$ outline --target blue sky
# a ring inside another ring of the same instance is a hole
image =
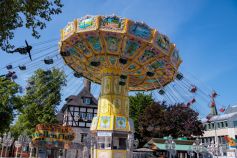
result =
[[[113,14],[139,21],[143,21],[152,27],[169,36],[172,42],[176,43],[183,61],[180,71],[184,73],[191,81],[195,82],[202,87],[202,89],[209,92],[214,88],[220,96],[217,99],[219,107],[236,104],[237,100],[235,92],[237,88],[237,61],[237,5],[237,1],[233,0],[148,0],[99,0],[91,0],[87,1],[83,0],[63,0],[62,2],[64,5],[62,14],[55,16],[51,22],[47,23],[47,28],[39,33],[43,36],[38,40],[32,38],[29,31],[22,28],[15,31],[15,38],[11,41],[16,45],[23,45],[25,38],[32,43],[36,43],[54,38],[59,38],[59,32],[66,24],[74,19],[87,15],[109,15]],[[11,55],[1,52],[0,67],[4,67],[6,64],[11,63],[19,58],[23,57],[19,55]],[[30,72],[26,75],[19,76],[19,80],[24,80]],[[23,61],[28,62],[27,58]],[[4,73],[1,69],[0,73]],[[58,43],[55,40],[54,44]]]

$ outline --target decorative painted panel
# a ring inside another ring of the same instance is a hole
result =
[[[125,49],[123,53],[125,57],[129,57],[133,56],[137,49],[140,48],[140,43],[137,41],[132,40],[128,39],[126,42],[126,44]]]
[[[85,53],[83,54],[87,56],[91,54],[91,53],[82,41],[78,41],[77,44],[76,42],[74,46],[79,49],[81,50],[81,52]]]
[[[117,52],[119,47],[120,39],[118,37],[109,35],[105,37],[105,38],[107,45],[107,50],[113,52]]]
[[[76,30],[80,31],[85,30],[95,29],[96,25],[96,18],[92,16],[86,16],[80,19],[78,19],[78,24],[77,28],[79,28]]]
[[[64,39],[65,39],[71,35],[73,34],[71,33],[73,33],[75,29],[74,26],[74,22],[72,22],[68,23],[68,24],[63,30]]]
[[[102,51],[102,49],[99,37],[96,35],[91,35],[87,36],[87,39],[94,51],[96,51],[98,53]]]
[[[119,129],[126,129],[126,118],[124,117],[116,117],[116,128]]]
[[[180,59],[179,55],[179,51],[175,48],[171,56],[171,60],[173,65],[177,66],[178,63]]]
[[[109,103],[107,99],[101,99],[101,103],[100,108],[101,106],[100,113],[104,114],[108,112],[109,108]]]
[[[154,49],[146,49],[143,53],[139,58],[140,59],[138,59],[140,63],[144,63],[149,60],[151,59],[155,59],[156,54],[157,55]]]
[[[125,19],[120,18],[116,16],[105,16],[107,17],[102,17],[101,24],[101,28],[104,29],[113,30],[117,30],[122,31],[124,28]]]
[[[121,100],[119,98],[115,98],[113,101],[113,112],[116,114],[120,113],[121,105]]]
[[[92,123],[90,129],[91,130],[95,130],[97,126],[98,122],[98,117],[94,117],[92,121]]]
[[[152,35],[152,31],[147,25],[143,23],[135,22],[136,23],[132,23],[129,28],[129,33],[135,36],[139,37],[143,39],[149,40],[150,39]]]
[[[165,64],[165,61],[161,60],[160,61],[156,61],[152,63],[149,67],[153,69],[164,68]]]
[[[101,116],[100,119],[100,128],[110,129],[111,123],[110,124],[111,117],[109,116]]]
[[[164,35],[158,33],[157,38],[156,36],[155,44],[164,50],[166,50],[166,52],[169,51],[170,46],[170,42],[168,37]]]

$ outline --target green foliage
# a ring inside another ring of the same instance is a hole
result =
[[[139,124],[138,123],[139,116],[142,115],[145,108],[153,103],[153,100],[151,95],[147,95],[143,93],[138,93],[134,96],[129,96],[129,106],[130,118],[132,118],[134,122],[135,134],[134,134],[136,138],[140,140],[141,139],[142,139],[138,129]]]
[[[23,96],[24,108],[15,125],[11,128],[12,132],[16,135],[18,135],[24,131],[25,132],[30,135],[34,132],[35,128],[36,125],[42,123],[46,124],[50,124],[57,123],[56,114],[57,110],[57,106],[58,106],[61,100],[61,94],[60,92],[66,81],[65,76],[63,72],[57,69],[53,69],[50,74],[47,75],[44,70],[39,69],[35,73],[28,81],[28,85],[29,84],[31,88],[27,90],[26,94],[27,95]]]
[[[139,141],[141,146],[148,142],[151,138],[161,138],[167,135],[166,132],[165,128],[166,126],[165,121],[166,105],[163,104],[165,103],[154,102],[154,103],[150,105],[145,108],[143,113],[140,116],[138,120],[139,120],[138,127],[139,125],[138,131],[141,137],[141,138]]]
[[[167,108],[167,111],[165,116],[166,126],[167,130],[166,130],[168,135],[172,135],[175,138],[180,137],[184,137],[199,136],[203,134],[204,128],[201,121],[199,120],[198,115],[199,115],[197,112],[190,108],[185,108],[181,106],[183,105],[175,105]]]
[[[164,102],[156,102],[153,100],[151,95],[147,95],[143,93],[138,93],[134,96],[129,96],[130,102],[130,118],[134,119],[135,133],[135,138],[139,140],[139,147],[142,147],[148,141],[152,138],[160,138],[171,135],[175,138],[184,136],[189,137],[201,135],[203,134],[204,129],[201,122],[198,117],[198,113],[190,108],[184,108],[181,104],[177,105],[168,105]]]
[[[61,5],[61,0],[53,0],[55,1],[47,0],[1,0],[0,3],[0,18],[1,16],[0,25],[0,45],[1,49],[6,50],[7,50],[14,47],[11,43],[10,45],[10,40],[14,38],[14,30],[21,27],[25,26],[27,28],[32,30],[32,36],[36,38],[40,37],[38,30],[39,29],[44,29],[46,26],[45,22],[47,21],[51,21],[52,20],[51,16],[54,15],[61,13],[62,3]]]
[[[19,85],[18,85],[14,82],[4,77],[0,77],[0,133],[2,133],[8,130],[10,125],[12,122],[14,118],[14,113],[18,112],[16,111],[22,108],[22,104],[20,96],[17,95],[19,89]]]

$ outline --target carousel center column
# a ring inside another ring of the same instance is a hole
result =
[[[91,129],[92,133],[94,133],[96,140],[96,146],[93,154],[95,158],[111,158],[115,157],[122,158],[126,158],[129,152],[129,141],[128,141],[131,136],[133,130],[132,124],[130,119],[129,121],[129,111],[128,88],[128,82],[125,78],[123,74],[121,74],[121,69],[115,68],[106,68],[101,71],[102,76],[101,87],[101,91],[99,99],[98,108],[98,112],[97,117],[93,118]]]

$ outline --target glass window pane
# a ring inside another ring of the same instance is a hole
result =
[[[90,127],[91,125],[91,123],[86,123],[86,127]]]
[[[87,111],[88,112],[93,113],[93,109],[92,108],[88,108]]]
[[[101,136],[97,138],[97,148],[100,149],[111,149],[111,137],[109,137]]]
[[[81,113],[82,112],[86,112],[86,108],[80,108]]]
[[[83,126],[84,127],[85,126],[85,122],[79,122],[79,126]]]

